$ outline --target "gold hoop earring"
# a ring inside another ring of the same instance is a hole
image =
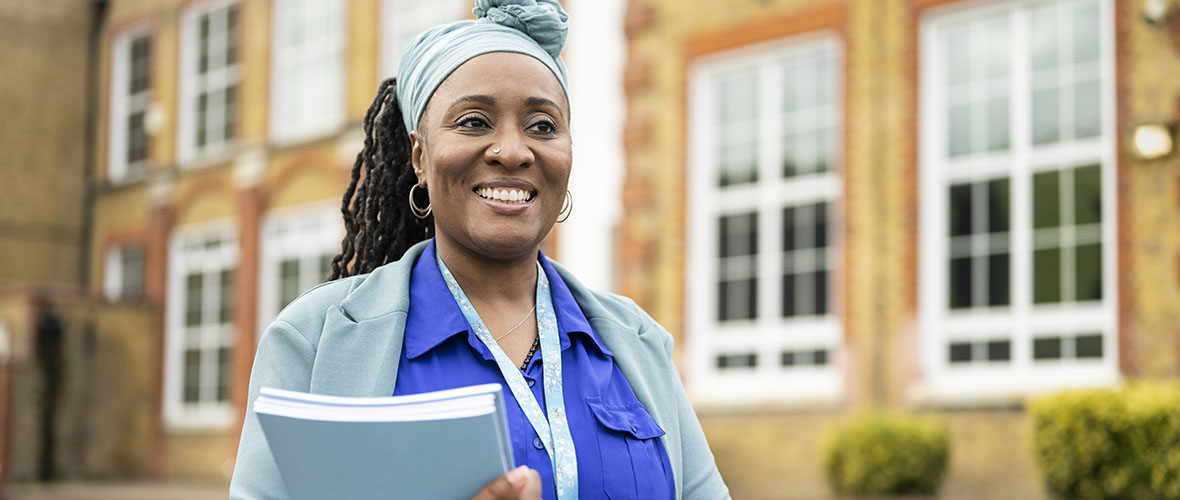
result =
[[[559,215],[563,214],[565,215],[561,217],[555,222],[562,223],[566,221],[572,213],[573,205],[573,199],[572,194],[567,188],[565,201]]]
[[[424,219],[431,215],[432,205],[430,204],[424,209],[420,208],[415,204],[414,197],[414,191],[420,185],[414,184],[411,188],[409,195],[409,205],[416,218]]]

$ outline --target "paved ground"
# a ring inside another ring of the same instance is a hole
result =
[[[143,483],[59,483],[47,486],[39,484],[15,485],[0,486],[0,500],[226,500],[228,485],[153,483]]]

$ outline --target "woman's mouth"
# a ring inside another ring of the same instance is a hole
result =
[[[524,204],[532,201],[535,197],[536,193],[531,191],[514,188],[500,188],[482,187],[474,190],[477,195],[485,199],[510,204]]]

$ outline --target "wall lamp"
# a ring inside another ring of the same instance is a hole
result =
[[[1132,127],[1130,138],[1130,150],[1140,160],[1155,160],[1169,156],[1175,149],[1175,124],[1166,122],[1142,123]]]

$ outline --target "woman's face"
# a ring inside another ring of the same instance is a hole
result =
[[[546,66],[529,56],[512,53],[491,53],[472,58],[453,72],[433,93],[416,131],[411,133],[413,165],[420,181],[425,183],[433,210],[437,238],[489,258],[506,259],[534,252],[556,221],[564,199],[572,161],[567,102],[559,82]]]

